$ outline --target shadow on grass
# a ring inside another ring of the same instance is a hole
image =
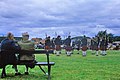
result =
[[[39,74],[41,75],[37,74],[31,74],[27,75],[23,74],[15,76],[14,73],[12,74],[6,74],[8,75],[4,78],[0,78],[0,80],[2,79],[3,80],[47,80],[48,77],[47,76],[42,74],[43,75]]]

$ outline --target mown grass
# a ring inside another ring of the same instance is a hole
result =
[[[54,55],[56,54],[51,54],[50,57],[50,61],[54,61],[56,65],[52,66],[51,75],[51,80],[120,80],[120,51],[116,51],[112,50],[111,51],[107,51],[108,54],[105,56],[98,55],[100,56],[91,55],[91,50],[87,51],[87,55],[86,57],[82,57],[81,50],[79,55],[78,53],[77,55],[77,51],[74,51],[74,55],[73,53],[71,57],[66,56],[65,51],[63,50],[61,55],[59,56]],[[23,66],[18,66],[19,71],[23,74],[20,76],[14,76],[14,69],[12,69],[10,65],[6,67],[8,77],[0,80],[47,80],[47,76],[45,76],[41,70],[37,66],[33,69],[29,69],[29,75],[24,75],[24,71],[25,67]],[[44,55],[38,55],[37,53],[36,57],[37,61],[46,61],[46,56]],[[47,70],[47,67],[43,67],[43,68]]]

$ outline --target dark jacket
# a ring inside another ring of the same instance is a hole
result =
[[[103,39],[102,40],[101,42],[100,40],[100,49],[102,50],[106,50],[107,48],[107,44],[108,46],[107,40]]]
[[[16,63],[16,59],[15,52],[16,54],[18,50],[19,51],[21,48],[20,47],[15,41],[11,40],[10,40],[6,38],[7,39],[2,40],[1,43],[1,50],[0,57],[1,55],[0,62],[0,63],[4,65],[11,64],[11,63],[14,64]]]
[[[81,46],[87,46],[87,38],[85,36],[81,41]]]
[[[45,46],[49,46],[50,47],[51,46],[51,42],[50,39],[46,39],[45,42]]]
[[[107,46],[107,40],[103,39],[102,40],[101,42],[100,40],[100,46]]]
[[[68,38],[64,41],[64,43],[66,46],[70,46],[71,42],[71,40],[72,39]]]
[[[62,45],[62,42],[60,38],[56,38],[55,41],[55,45]]]

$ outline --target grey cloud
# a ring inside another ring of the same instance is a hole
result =
[[[105,27],[98,30],[104,30],[106,29],[110,31],[108,32],[115,32],[111,31],[111,28],[120,28],[120,23],[119,25],[120,20],[119,19],[120,17],[119,12],[120,14],[119,8],[120,10],[120,1],[118,0],[49,0],[51,1],[45,0],[16,0],[18,1],[12,0],[1,0],[0,3],[0,27],[2,30],[9,31],[10,29],[9,27],[13,28],[18,30],[19,31],[15,33],[19,34],[24,31],[31,31],[31,29],[33,30],[33,33],[31,33],[32,35],[36,32],[43,31],[41,32],[47,32],[47,31],[49,28],[54,27],[55,27],[55,30],[51,29],[48,31],[52,36],[52,32],[56,32],[55,31],[59,32],[58,29],[60,30],[61,34],[61,35],[65,36],[66,34],[66,32],[71,31],[72,36],[73,35],[78,35],[76,34],[82,35],[83,32],[86,25],[89,30],[95,29],[93,30],[95,31],[89,31],[85,29],[87,35],[93,35],[97,33],[96,28],[97,25],[104,25]],[[44,28],[47,28],[46,31],[44,30],[40,30]],[[17,27],[22,28],[19,30],[17,29],[19,28]],[[3,28],[3,27],[7,27],[8,28]],[[39,28],[38,30],[35,28]],[[12,30],[13,32],[16,30]],[[32,28],[30,29],[27,28]],[[114,33],[117,34],[119,33]]]

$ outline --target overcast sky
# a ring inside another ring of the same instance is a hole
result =
[[[56,34],[54,33],[57,33],[57,35],[61,35],[63,38],[69,35],[69,32],[72,37],[77,36],[81,36],[84,34],[91,37],[97,34],[99,30],[100,31],[103,30],[107,30],[108,33],[112,33],[115,35],[116,35],[120,36],[120,0],[0,0],[0,35],[4,35],[8,32],[12,32],[15,36],[22,36],[20,35],[24,32],[28,32],[29,33],[31,37],[40,37],[45,38],[45,34],[49,35],[47,36],[55,37]]]

